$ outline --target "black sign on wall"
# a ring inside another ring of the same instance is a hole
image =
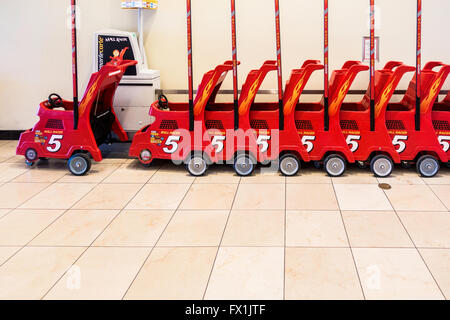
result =
[[[98,70],[99,70],[114,57],[114,51],[118,50],[118,52],[127,47],[129,47],[124,56],[124,60],[135,60],[134,54],[132,48],[130,40],[128,37],[119,36],[103,35],[98,35],[98,51],[97,55],[98,63]],[[131,76],[137,76],[137,71],[136,66],[130,66],[126,71],[124,75]]]

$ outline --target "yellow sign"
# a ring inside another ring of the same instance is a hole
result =
[[[124,9],[157,9],[158,5],[158,1],[156,0],[140,0],[134,1],[126,0],[122,0],[122,3],[121,8]]]

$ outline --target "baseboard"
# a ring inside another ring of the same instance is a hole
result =
[[[0,130],[0,140],[18,140],[20,136],[21,133],[25,131],[23,130]]]

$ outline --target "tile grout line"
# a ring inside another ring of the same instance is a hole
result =
[[[153,251],[157,245],[165,231],[175,215],[178,211],[182,203],[186,197],[193,185],[194,185],[195,179],[193,179],[189,187],[180,201],[177,207],[172,214],[170,218],[164,228],[155,242],[154,246],[152,246],[148,254],[145,259],[130,283],[127,289],[120,300],[124,300],[127,294],[135,281],[150,257]],[[162,166],[157,170],[158,172],[162,167]],[[155,174],[151,176],[153,177],[156,173],[155,171]],[[144,186],[147,185],[146,183]]]
[[[146,184],[145,182],[141,187],[127,203],[126,203],[122,209],[118,210],[118,212],[111,220],[95,238],[91,242],[87,247],[81,246],[85,249],[71,265],[64,272],[53,284],[46,292],[41,298],[42,301],[50,292],[56,285],[65,275],[81,258],[86,252],[90,247],[91,249],[93,244],[115,220],[125,209],[125,208],[136,196],[144,187]],[[79,203],[85,196],[98,186],[105,180],[117,171],[121,166],[120,164],[118,167],[96,184],[96,186],[90,190],[87,194],[77,201],[72,207]]]
[[[205,298],[209,284],[216,262],[219,252],[219,251],[222,246],[224,235],[226,231],[231,214],[233,210],[234,203],[238,193],[240,185],[241,185],[242,177],[239,177],[239,181],[236,188],[235,194],[232,201],[224,228],[223,229],[222,235],[218,246],[217,249],[215,257],[213,261],[206,285],[202,296],[202,300],[205,300]]]
[[[68,209],[47,209],[50,210],[62,210],[63,212],[53,220],[43,229],[24,245],[19,245],[20,249],[18,250],[12,255],[2,263],[0,264],[0,268],[1,268],[9,261],[20,252],[32,241],[51,225],[57,220],[65,214],[70,208]],[[47,186],[37,193],[31,196],[26,200],[15,207],[17,208],[12,208],[7,214],[1,217],[1,219],[2,219],[9,215],[16,210],[20,210],[19,208],[27,202],[33,198],[46,190],[55,184],[61,179],[66,175],[64,175],[60,178],[55,180],[55,181],[48,183],[48,186]],[[47,210],[45,209],[33,209],[36,210]],[[20,176],[19,174],[17,177]],[[16,178],[11,179],[12,180]]]
[[[353,260],[356,273],[359,281],[361,292],[363,296],[363,300],[366,300],[366,298],[361,279],[356,261],[354,255],[353,248],[352,248],[350,240],[344,218],[342,212],[338,197],[335,188],[334,182],[332,182],[333,191],[335,196],[341,218],[341,219],[348,243],[350,252]]]
[[[440,292],[444,299],[446,299],[446,297],[436,279],[427,264],[416,244],[397,212],[394,207],[386,193],[385,190],[382,190],[393,208],[396,216],[399,221],[413,244],[416,251],[420,257],[422,261],[426,267],[428,271],[435,283]]]
[[[444,207],[446,210],[447,208],[447,213],[450,209],[450,208],[448,208],[442,200],[435,192],[431,186],[426,183],[425,183],[430,191],[431,191]]]

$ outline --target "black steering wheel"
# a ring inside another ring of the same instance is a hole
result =
[[[53,93],[49,95],[48,102],[52,108],[59,108],[64,106],[62,98],[57,94]]]
[[[161,95],[158,97],[158,101],[160,109],[168,109],[168,100],[166,96],[165,95]]]

